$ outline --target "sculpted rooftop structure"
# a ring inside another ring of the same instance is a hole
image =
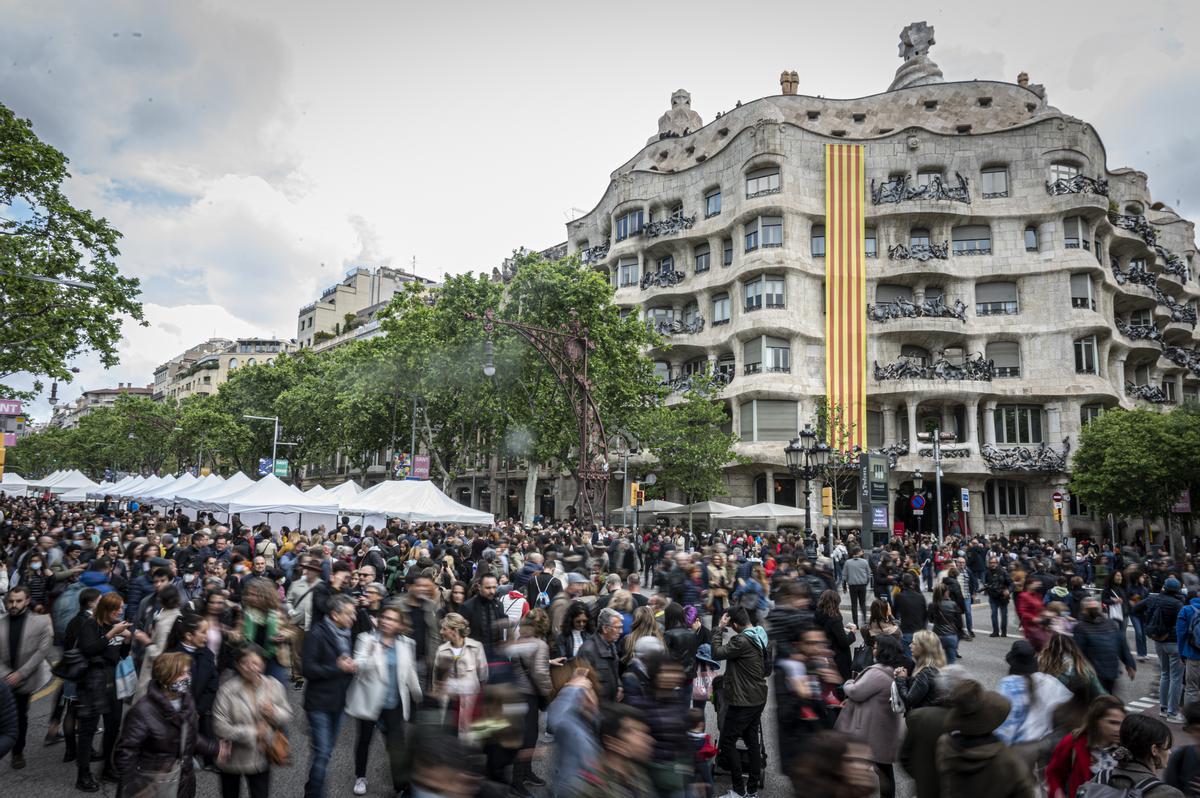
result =
[[[787,70],[780,76],[781,94],[738,105],[704,124],[685,90],[676,90],[647,145],[611,173],[611,182],[593,210],[567,224],[568,249],[611,278],[618,302],[664,334],[664,345],[650,353],[664,382],[677,389],[695,373],[722,380],[730,428],[753,463],[728,470],[729,501],[741,505],[765,501],[803,505],[802,488],[788,474],[782,449],[804,424],[814,422],[824,386],[825,143],[844,141],[865,146],[867,282],[868,446],[892,457],[893,520],[915,527],[906,499],[914,469],[933,474],[932,452],[916,438],[935,425],[957,437],[944,447],[943,504],[948,527],[968,489],[971,532],[1098,533],[1102,523],[1072,500],[1061,531],[1051,517],[1051,494],[1067,483],[1070,451],[1083,425],[1109,407],[1160,406],[1198,398],[1200,371],[1195,332],[1199,296],[1193,224],[1151,196],[1144,172],[1108,166],[1103,140],[1091,125],[1048,104],[1046,91],[1022,73],[1015,82],[947,80],[931,58],[933,27],[916,22],[901,33],[901,63],[887,92],[841,101],[796,93],[803,77]],[[843,526],[858,526],[857,488],[851,485]]]

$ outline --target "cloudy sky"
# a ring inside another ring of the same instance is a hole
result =
[[[597,204],[612,170],[632,156],[653,132],[674,88],[687,88],[704,120],[736,103],[779,92],[778,75],[784,68],[799,71],[799,93],[851,98],[885,90],[898,63],[898,32],[907,22],[924,19],[935,27],[937,43],[930,53],[948,79],[1013,79],[1021,69],[1046,86],[1051,104],[1094,123],[1108,147],[1110,168],[1130,166],[1149,172],[1153,193],[1192,218],[1200,217],[1200,54],[1186,45],[1187,31],[1200,31],[1200,6],[1193,2],[1067,2],[1012,0],[998,4],[866,2],[854,5],[804,2],[568,3],[539,1],[419,3],[390,0],[205,2],[0,0],[0,101],[31,121],[38,134],[71,157],[73,200],[109,218],[123,233],[121,268],[142,280],[149,330],[128,327],[120,366],[106,372],[84,357],[77,382],[59,389],[68,400],[84,388],[150,383],[154,366],[210,335],[294,334],[295,311],[352,266],[391,264],[429,275],[490,269],[517,246],[544,247],[565,239],[564,221]],[[46,418],[45,400],[34,404],[35,415]]]

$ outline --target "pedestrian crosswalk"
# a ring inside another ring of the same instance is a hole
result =
[[[1126,711],[1130,713],[1143,713],[1149,710],[1156,709],[1158,705],[1158,698],[1151,696],[1145,696],[1140,698],[1132,700],[1126,703]]]

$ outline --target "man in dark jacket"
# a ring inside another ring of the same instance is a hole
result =
[[[1140,619],[1147,637],[1153,640],[1161,671],[1159,685],[1160,713],[1165,721],[1174,723],[1180,720],[1179,712],[1183,686],[1183,666],[1179,654],[1176,632],[1176,620],[1183,606],[1180,581],[1172,577],[1165,580],[1162,592],[1151,595],[1149,599],[1132,605],[1131,615]]]
[[[18,734],[18,719],[16,706],[12,692],[6,683],[0,680],[0,760],[11,751],[16,742]]]
[[[497,598],[498,581],[495,576],[488,574],[480,578],[476,595],[465,601],[459,611],[469,624],[469,636],[482,644],[488,661],[495,662],[499,660],[499,650],[508,621],[502,602]]]
[[[320,623],[315,623],[306,636],[302,653],[303,675],[307,681],[304,699],[304,709],[308,718],[311,756],[308,776],[304,789],[304,798],[323,798],[328,762],[340,732],[347,692],[357,668],[353,658],[353,644],[350,631],[356,617],[356,604],[349,596],[335,595],[329,599],[326,615]]]
[[[619,701],[623,697],[620,685],[620,661],[615,645],[623,632],[624,622],[620,613],[610,608],[605,608],[599,613],[597,633],[583,642],[576,654],[576,658],[591,667],[596,673],[599,688],[597,696],[601,701]]]
[[[912,656],[909,652],[912,639],[916,632],[925,629],[928,623],[928,608],[924,597],[916,588],[916,577],[910,573],[905,573],[901,580],[901,591],[894,599],[894,610],[900,626],[902,641],[907,656]]]
[[[988,558],[987,569],[984,575],[983,582],[991,610],[992,632],[991,637],[1007,637],[1008,607],[1009,597],[1011,596],[1013,583],[1008,571],[1000,565],[997,557],[993,556]]]
[[[1102,614],[1100,602],[1092,597],[1082,601],[1082,617],[1074,630],[1074,637],[1081,651],[1094,668],[1101,684],[1108,693],[1115,694],[1115,686],[1120,670],[1120,664],[1124,663],[1128,678],[1133,681],[1136,671],[1136,664],[1128,645],[1126,637],[1116,622]]]
[[[738,606],[723,617],[714,632],[711,647],[713,660],[727,660],[722,687],[723,699],[727,707],[724,720],[720,727],[720,752],[730,771],[732,789],[739,795],[757,794],[762,778],[761,718],[768,692],[766,680],[767,634],[763,627],[752,626],[747,611]],[[750,757],[750,771],[747,784],[743,784],[740,755],[735,746],[739,738],[744,741]]]

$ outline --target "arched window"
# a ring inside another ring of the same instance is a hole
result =
[[[985,358],[993,362],[998,377],[1020,377],[1020,350],[1018,342],[1002,341],[987,343]]]
[[[746,183],[746,193],[748,199],[760,196],[778,193],[781,188],[780,168],[776,166],[770,166],[757,169],[747,174]]]
[[[252,366],[256,365],[256,359],[252,357],[251,357],[247,359],[246,365],[248,366]]]
[[[235,370],[238,366],[238,361],[236,357],[230,357],[228,365],[228,370]]]

